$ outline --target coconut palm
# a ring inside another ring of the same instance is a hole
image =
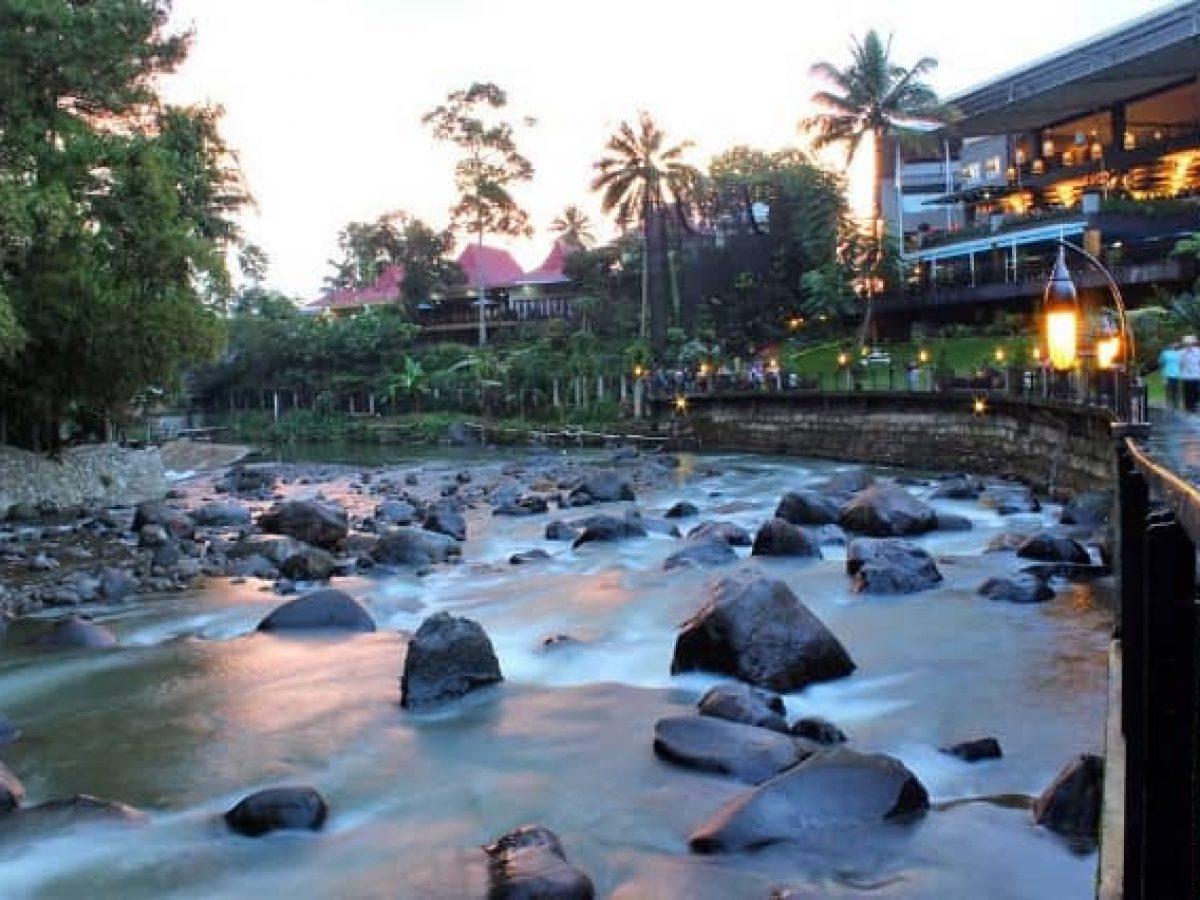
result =
[[[683,154],[691,145],[690,141],[667,147],[664,133],[646,112],[639,113],[637,128],[624,121],[606,145],[607,155],[593,165],[597,173],[590,187],[601,194],[602,211],[613,214],[621,227],[636,223],[641,227],[644,245],[643,260],[643,301],[641,333],[645,337],[648,307],[650,343],[656,354],[665,347],[668,270],[666,216],[671,205],[681,212],[686,206],[700,177],[698,170],[682,161]]]
[[[827,82],[833,89],[819,91],[810,98],[822,111],[801,120],[800,127],[811,135],[814,148],[819,149],[833,145],[845,145],[848,163],[852,161],[864,138],[871,134],[874,140],[874,156],[872,220],[878,232],[880,217],[880,193],[877,182],[883,167],[884,135],[891,134],[901,139],[917,137],[926,131],[929,123],[948,121],[953,112],[940,102],[935,91],[921,79],[938,66],[935,58],[923,57],[910,67],[900,66],[891,59],[891,37],[885,43],[873,28],[862,40],[852,39],[850,64],[841,69],[828,62],[820,62],[811,67],[811,74]]]
[[[592,229],[592,224],[588,215],[575,205],[568,205],[563,211],[551,224],[551,230],[566,247],[570,251],[584,250],[595,244],[595,239]]]

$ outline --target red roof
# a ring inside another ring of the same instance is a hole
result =
[[[466,276],[468,286],[474,287],[482,283],[487,287],[516,284],[524,277],[523,271],[510,254],[504,250],[472,243],[465,248],[460,255],[458,261]]]
[[[405,273],[402,265],[391,264],[381,272],[374,284],[364,287],[347,288],[335,291],[323,296],[309,305],[312,309],[326,309],[357,308],[366,306],[384,304],[398,301]]]
[[[520,279],[520,283],[534,284],[559,283],[569,281],[564,273],[567,251],[562,241],[556,240],[550,252],[541,265],[527,273]]]

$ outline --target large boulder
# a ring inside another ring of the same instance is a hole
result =
[[[422,523],[424,528],[429,531],[449,536],[459,541],[465,541],[467,533],[465,520],[460,505],[452,500],[441,500],[427,509],[423,517]]]
[[[927,791],[914,774],[897,759],[882,754],[863,754],[841,748],[832,748],[815,754],[804,762],[730,801],[693,833],[688,842],[694,853],[740,852],[783,841],[802,842],[808,834],[831,827],[860,826],[908,818],[924,813],[929,805]]]
[[[756,534],[751,553],[754,556],[822,558],[822,554],[816,541],[803,529],[780,518],[773,518],[762,525]]]
[[[732,546],[752,546],[753,538],[747,530],[733,523],[712,520],[702,522],[690,530],[686,536],[688,541],[697,541],[720,540]]]
[[[251,518],[250,510],[237,503],[229,502],[212,502],[202,505],[193,511],[192,517],[197,525],[208,527],[233,527],[250,524]]]
[[[1108,524],[1112,513],[1114,501],[1113,491],[1104,490],[1083,491],[1072,497],[1064,506],[1060,520],[1062,524],[1089,526],[1098,526]]]
[[[1080,543],[1069,537],[1052,534],[1048,532],[1041,532],[1030,537],[1017,548],[1017,556],[1041,561],[1082,565],[1091,564],[1091,558],[1086,549]]]
[[[840,508],[837,522],[848,531],[878,537],[896,537],[919,534],[934,530],[937,526],[937,518],[935,510],[900,486],[890,482],[877,482],[859,493]]]
[[[55,624],[52,628],[28,641],[29,646],[51,649],[108,649],[118,646],[118,641],[113,632],[104,626],[81,617],[73,616]]]
[[[454,699],[474,690],[503,680],[501,670],[490,639],[478,622],[440,612],[425,620],[409,642],[401,682],[401,706],[410,709],[418,709]]]
[[[871,594],[902,594],[916,592],[934,587],[941,582],[942,576],[931,556],[922,548],[910,542],[897,538],[859,538],[851,541],[847,547],[847,573],[851,576],[853,588],[856,592]]]
[[[785,733],[707,716],[679,716],[659,720],[655,726],[654,752],[659,758],[687,768],[724,775],[752,784],[758,784],[797,764],[813,752],[813,748]]]
[[[190,538],[194,535],[195,524],[188,514],[162,500],[150,500],[137,504],[131,528],[135,533],[139,533],[147,526],[160,526],[173,538]]]
[[[314,547],[307,547],[302,550],[286,558],[279,567],[282,574],[289,579],[304,581],[325,581],[333,575],[337,567],[337,562],[331,554],[324,550]]]
[[[863,469],[851,469],[833,473],[818,487],[821,492],[834,496],[854,494],[866,489],[875,483],[875,477]]]
[[[260,622],[257,630],[267,632],[302,630],[332,630],[362,632],[374,632],[377,626],[369,613],[358,601],[342,591],[334,589],[322,589],[304,595],[280,606]]]
[[[588,505],[592,503],[628,501],[636,500],[636,496],[632,486],[627,479],[615,472],[595,472],[585,478],[582,483],[570,491],[566,499],[566,505],[573,506]]]
[[[461,545],[451,537],[415,527],[403,526],[384,532],[371,552],[372,559],[377,563],[388,565],[408,565],[420,568],[461,556]]]
[[[313,500],[284,501],[259,515],[258,524],[266,533],[287,535],[309,544],[327,549],[335,547],[348,533],[349,529],[346,511],[339,507]]]
[[[636,537],[647,537],[647,531],[640,521],[630,518],[620,518],[613,516],[593,516],[586,520],[583,529],[573,542],[573,548],[592,542],[611,542]]]
[[[548,503],[544,496],[533,494],[506,500],[495,505],[493,509],[493,515],[502,516],[522,517],[545,513],[549,510]]]
[[[78,794],[67,798],[53,799],[31,807],[24,807],[0,817],[0,835],[10,828],[23,833],[60,832],[65,829],[78,826],[98,824],[140,825],[148,822],[148,817],[141,811],[122,802],[83,794]]]
[[[594,886],[587,874],[568,863],[561,842],[553,832],[540,826],[526,825],[507,833],[483,849],[488,856],[489,900],[591,900],[595,895]]]
[[[668,556],[663,565],[664,570],[686,567],[699,567],[703,568],[734,564],[738,559],[737,553],[725,542],[718,540],[706,540],[708,541],[690,542],[684,547]]]
[[[307,550],[307,545],[297,539],[284,535],[272,534],[270,535],[251,535],[240,540],[225,552],[230,560],[243,560],[258,557],[266,560],[274,566],[279,567],[289,558]]]
[[[671,665],[671,674],[700,670],[732,675],[748,683],[778,691],[794,691],[812,683],[842,677],[853,672],[855,665],[839,641],[782,581],[745,573],[718,581],[708,602],[684,625],[677,638]]]
[[[707,691],[698,703],[698,712],[703,716],[709,716],[784,733],[788,732],[784,705],[780,696],[758,690],[741,682],[716,685]]]
[[[320,830],[328,816],[328,805],[318,791],[306,786],[272,788],[256,792],[246,797],[224,814],[224,820],[231,830],[249,837],[257,837],[279,830]]]
[[[794,525],[819,525],[832,524],[838,521],[839,506],[832,500],[818,491],[807,489],[800,489],[785,493],[778,503],[774,516]]]
[[[1067,764],[1034,802],[1033,815],[1036,823],[1068,837],[1093,842],[1098,839],[1104,771],[1104,761],[1101,757],[1083,753]]]
[[[934,488],[930,496],[934,499],[963,500],[976,500],[983,491],[984,487],[980,479],[974,476],[966,474],[958,474],[940,480]]]
[[[544,534],[545,540],[560,541],[573,541],[578,537],[583,528],[558,520],[547,523]]]
[[[1044,579],[1029,573],[1020,573],[1014,576],[1003,578],[988,578],[979,589],[979,594],[995,601],[1020,604],[1025,604],[1046,602],[1054,597],[1054,591]]]
[[[413,523],[417,516],[417,511],[413,504],[404,500],[388,499],[377,505],[374,511],[376,521],[392,525],[408,525]]]

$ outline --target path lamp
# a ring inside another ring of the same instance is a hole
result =
[[[1124,301],[1119,287],[1109,270],[1092,253],[1060,237],[1058,254],[1053,274],[1046,287],[1044,297],[1045,334],[1047,353],[1051,366],[1060,373],[1073,367],[1079,354],[1078,341],[1080,311],[1077,292],[1065,262],[1065,251],[1069,249],[1081,257],[1100,273],[1110,292],[1117,314],[1116,331],[1094,342],[1093,352],[1099,369],[1112,374],[1112,390],[1111,407],[1116,419],[1113,430],[1118,434],[1145,437],[1149,430],[1144,400],[1136,384],[1134,336],[1128,322]]]
[[[844,351],[838,352],[837,361],[839,372],[845,373],[846,389],[850,390],[849,354]]]

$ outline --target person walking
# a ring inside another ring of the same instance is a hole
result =
[[[1187,335],[1183,338],[1179,358],[1179,378],[1182,388],[1184,410],[1190,413],[1196,412],[1198,401],[1200,401],[1200,348],[1195,335]]]
[[[1180,392],[1179,388],[1181,347],[1179,343],[1172,343],[1165,346],[1162,350],[1159,357],[1160,372],[1164,383],[1166,396],[1169,406],[1173,409],[1178,409],[1180,405]]]

